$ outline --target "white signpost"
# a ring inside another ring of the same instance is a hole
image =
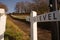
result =
[[[56,21],[60,21],[60,12],[58,11],[56,11],[44,14],[40,15],[37,16],[37,12],[33,11],[32,12],[30,16],[31,17],[27,17],[26,20],[31,22],[31,40],[37,40],[37,22],[47,22]]]
[[[0,9],[0,40],[4,40],[4,35],[6,24],[6,20],[5,9],[1,8]]]
[[[31,25],[31,40],[37,40],[37,23],[38,22],[34,21],[38,19],[36,17],[35,20],[33,18],[37,16],[37,13],[34,11],[32,11],[30,17],[31,15],[30,19]]]
[[[37,12],[33,11],[32,11],[29,18],[29,16],[27,16],[26,20],[31,22],[31,40],[37,40],[37,21],[36,23],[37,18],[35,18],[35,19],[33,18],[37,16]]]

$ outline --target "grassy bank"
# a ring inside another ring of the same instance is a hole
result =
[[[10,15],[13,17],[19,19],[27,19],[25,18],[29,15]]]
[[[6,29],[5,36],[5,40],[29,40],[29,37],[28,36],[24,36],[26,35],[22,30],[18,28],[18,26],[13,23],[9,18],[8,16],[7,18]]]

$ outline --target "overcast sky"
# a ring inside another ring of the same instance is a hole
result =
[[[22,1],[26,2],[24,1],[33,2],[30,0],[0,0],[0,2],[5,3],[3,4],[7,5],[8,9],[8,12],[13,12],[16,4],[16,2],[20,2]]]

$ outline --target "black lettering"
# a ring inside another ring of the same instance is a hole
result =
[[[55,13],[53,13],[53,19],[58,19],[55,17]]]
[[[51,20],[51,14],[48,14],[48,20]]]
[[[44,20],[46,19],[46,15],[43,16]]]

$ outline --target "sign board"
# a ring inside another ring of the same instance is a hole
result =
[[[26,21],[30,21],[30,17],[28,15],[26,18]]]
[[[60,21],[60,12],[59,11],[56,11],[52,12],[40,15],[37,16],[37,22],[44,22],[55,21]]]
[[[47,22],[56,21],[60,21],[60,12],[59,11],[55,11],[53,12],[47,13],[40,15],[33,17],[33,21],[34,20],[37,22]],[[26,17],[28,18],[25,20],[30,21],[30,17]],[[38,18],[37,19],[37,20],[34,19]]]

